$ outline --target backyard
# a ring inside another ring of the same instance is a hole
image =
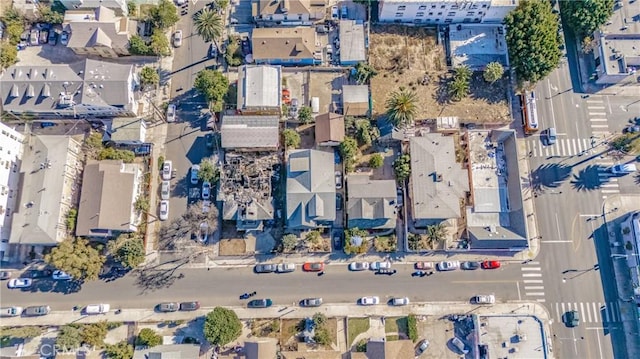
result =
[[[446,87],[451,80],[451,75],[447,69],[444,48],[441,44],[437,44],[435,31],[419,27],[409,27],[393,25],[372,26],[370,37],[370,63],[378,73],[371,81],[374,117],[385,113],[385,103],[390,92],[403,87],[416,93],[418,101],[418,112],[416,118],[422,120],[453,116],[458,117],[461,122],[492,123],[510,123],[509,109],[507,98],[508,79],[506,76],[491,85],[484,81],[481,73],[475,73],[471,79],[469,96],[459,101],[451,101]]]

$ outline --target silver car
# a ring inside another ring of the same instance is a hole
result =
[[[168,200],[170,196],[170,182],[168,181],[163,181],[161,184],[161,199],[164,200]]]
[[[367,270],[369,267],[369,263],[365,262],[353,262],[349,264],[349,270],[354,271],[360,271]]]
[[[409,304],[410,302],[409,298],[407,297],[395,297],[397,298],[392,298],[390,302],[390,305],[395,306],[404,306]]]
[[[166,181],[167,181],[171,180],[173,167],[172,166],[172,161],[168,160],[164,162],[162,169],[162,179]]]
[[[301,301],[300,304],[301,307],[318,307],[322,305],[323,301],[323,299],[321,298],[306,298]]]
[[[21,315],[22,311],[22,307],[14,306],[10,307],[4,307],[0,308],[0,317],[13,317]]]
[[[460,263],[457,261],[442,261],[437,264],[437,270],[442,271],[450,271],[458,269],[460,267]]]
[[[256,264],[254,268],[255,273],[272,273],[276,271],[277,269],[277,265],[275,264]]]
[[[169,209],[169,201],[165,200],[162,200],[160,203],[159,219],[163,221],[167,220],[168,219]]]
[[[295,264],[291,263],[280,263],[282,264],[278,264],[276,270],[277,273],[285,273],[294,272],[295,270]]]

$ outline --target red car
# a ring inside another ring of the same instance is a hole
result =
[[[324,270],[324,263],[320,262],[307,262],[303,264],[303,271],[312,272],[319,272]]]
[[[496,269],[500,267],[501,265],[499,261],[483,261],[481,265],[483,269]]]

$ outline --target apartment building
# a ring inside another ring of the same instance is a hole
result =
[[[456,23],[498,23],[502,22],[505,16],[518,5],[518,0],[488,0],[472,1],[450,0],[385,0],[380,3],[379,18],[379,22],[409,23],[434,25]]]

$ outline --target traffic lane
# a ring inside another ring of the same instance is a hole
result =
[[[4,305],[29,305],[48,304],[55,310],[64,310],[76,305],[95,303],[108,303],[115,307],[130,308],[151,307],[162,301],[178,301],[199,300],[203,306],[228,305],[241,305],[240,295],[246,292],[257,291],[257,298],[270,297],[276,304],[288,304],[310,297],[323,297],[326,302],[354,302],[361,296],[377,295],[385,301],[394,296],[407,296],[413,301],[467,301],[473,296],[479,294],[495,294],[497,301],[518,300],[518,295],[515,275],[520,271],[510,267],[493,270],[439,272],[427,277],[412,277],[413,268],[409,265],[393,266],[399,271],[394,275],[376,275],[371,271],[349,272],[346,265],[327,266],[324,275],[302,272],[299,266],[295,273],[277,274],[253,274],[253,268],[172,269],[146,272],[144,276],[132,273],[112,281],[95,281],[84,284],[79,292],[64,293],[64,287],[69,282],[58,282],[52,287],[52,280],[38,280],[31,291],[10,290],[4,287],[0,291]],[[40,292],[37,288],[49,291]]]

